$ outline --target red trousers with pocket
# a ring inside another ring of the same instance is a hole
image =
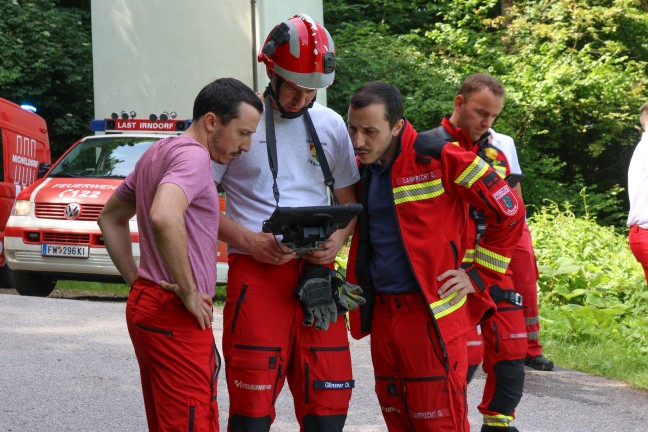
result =
[[[542,346],[539,339],[540,327],[538,304],[537,282],[539,275],[535,253],[533,247],[531,235],[528,226],[525,221],[522,235],[509,265],[509,272],[513,280],[513,285],[516,291],[523,296],[523,304],[528,343],[526,357],[534,357],[542,354]]]
[[[346,324],[343,314],[325,331],[303,325],[304,314],[302,305],[295,295],[303,260],[296,259],[280,266],[264,264],[245,254],[230,254],[226,302],[224,310],[223,350],[230,403],[228,431],[244,430],[267,431],[275,417],[274,405],[286,379],[293,396],[296,416],[302,431],[341,431],[344,425],[354,382],[352,377],[351,362]]]
[[[160,286],[144,279],[138,278],[133,285],[128,298],[126,309],[127,325],[139,365],[143,393],[149,431],[158,432],[184,431],[219,432],[218,411],[216,397],[218,372],[220,368],[220,358],[214,342],[214,336],[211,328],[201,329],[196,319],[173,292],[163,290]]]
[[[630,248],[638,262],[642,265],[647,283],[648,283],[648,229],[645,229],[635,224],[634,226],[630,227],[629,236],[629,244]]]
[[[375,389],[388,430],[394,432],[423,431],[468,431],[466,379],[467,365],[466,340],[463,336],[450,341],[440,341],[428,304],[421,293],[401,294],[378,294],[374,306],[371,333],[371,351],[375,377]]]

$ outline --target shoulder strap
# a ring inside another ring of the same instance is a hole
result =
[[[420,133],[420,135],[429,136],[444,139],[450,142],[454,141],[454,139],[450,133],[441,125],[433,129]]]
[[[278,208],[279,202],[279,192],[277,183],[278,167],[278,161],[276,143],[276,138],[274,124],[272,104],[270,96],[266,94],[265,97],[265,109],[266,143],[269,163],[273,178],[273,194]]]
[[[308,111],[305,111],[304,116],[310,135],[315,147],[318,161],[323,172],[325,185],[330,189],[333,202],[336,205],[340,205],[334,190],[334,185],[335,181],[333,177],[320,141]]]

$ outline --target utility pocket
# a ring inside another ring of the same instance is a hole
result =
[[[250,406],[261,409],[274,405],[283,377],[283,361],[280,347],[275,347],[239,344],[235,344],[232,350],[230,362],[227,366],[227,376],[230,395],[233,400],[239,400],[235,406],[240,406],[244,403]]]
[[[527,340],[526,325],[522,308],[512,307],[498,308],[498,311],[492,319],[490,324],[493,332],[493,339],[495,352],[499,354],[498,358],[510,360],[524,358],[526,354],[527,344]]]
[[[173,331],[149,326],[141,324],[142,323],[137,323],[136,326],[141,329],[150,332],[155,333],[169,337],[173,337]]]
[[[330,408],[332,412],[346,412],[354,385],[354,381],[352,377],[350,353],[348,346],[336,346],[332,347],[302,347],[304,362],[303,368],[304,378],[304,403],[316,406],[325,406]]]

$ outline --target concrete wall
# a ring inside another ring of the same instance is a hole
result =
[[[190,118],[194,99],[199,90],[207,83],[219,77],[232,76],[261,91],[268,85],[264,65],[256,63],[256,52],[273,26],[301,11],[322,22],[323,18],[322,0],[91,0],[95,111],[95,118],[105,118],[112,112],[136,110],[138,117],[147,117],[151,113],[176,111],[180,118]],[[325,102],[325,92],[321,92],[318,101]],[[253,15],[256,25],[253,31]]]

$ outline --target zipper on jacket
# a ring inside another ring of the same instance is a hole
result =
[[[282,372],[282,364],[279,364],[278,368],[278,372],[276,377],[274,386],[273,391],[272,402],[272,406],[274,406],[276,401],[277,395],[277,389],[278,383],[281,378]]]
[[[196,406],[191,405],[189,411],[189,426],[188,428],[189,432],[192,432],[194,428],[195,407]]]
[[[496,321],[493,321],[493,330],[495,338],[495,352],[498,353],[499,351],[499,337],[497,323]]]
[[[459,261],[458,250],[454,242],[455,241],[450,241],[450,246],[452,250],[455,261],[455,268],[459,268]]]

